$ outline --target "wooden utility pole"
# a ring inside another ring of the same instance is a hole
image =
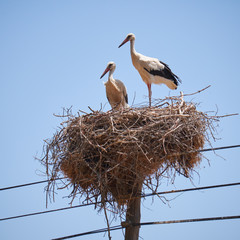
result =
[[[135,189],[133,196],[133,199],[129,201],[126,214],[126,220],[125,224],[126,224],[125,236],[125,240],[138,240],[139,238],[139,232],[140,226],[131,226],[131,224],[133,224],[140,223],[141,213],[141,196],[142,184],[139,184]]]

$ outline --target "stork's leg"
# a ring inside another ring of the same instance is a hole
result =
[[[149,107],[151,107],[151,99],[152,93],[151,88],[151,84],[147,84],[149,97]]]

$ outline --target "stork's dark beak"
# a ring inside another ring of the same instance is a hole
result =
[[[110,69],[107,67],[101,76],[100,79],[107,73]]]
[[[130,40],[127,38],[117,47],[119,48],[127,42]]]

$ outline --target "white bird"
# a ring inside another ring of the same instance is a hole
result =
[[[165,84],[171,89],[177,89],[177,87],[181,81],[178,76],[175,75],[171,70],[168,65],[164,63],[156,58],[148,57],[136,52],[134,45],[135,41],[135,36],[133,33],[129,33],[125,39],[119,46],[118,48],[119,48],[127,42],[130,41],[130,50],[131,54],[132,62],[134,66],[138,71],[143,81],[147,84],[149,95],[149,106],[151,106],[151,95],[152,97],[151,85],[152,83],[157,84]]]
[[[109,71],[109,74],[108,81],[104,83],[104,84],[106,88],[106,95],[109,102],[112,108],[112,109],[117,110],[128,107],[128,97],[126,88],[123,82],[119,80],[113,78],[113,72],[115,71],[116,65],[114,62],[109,62],[105,70],[101,76],[100,79]]]

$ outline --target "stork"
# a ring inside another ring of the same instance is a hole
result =
[[[115,71],[116,65],[114,62],[109,62],[105,70],[101,76],[100,79],[109,71],[109,74],[108,81],[104,83],[104,84],[106,88],[106,95],[109,102],[112,108],[112,109],[117,110],[128,107],[128,97],[126,88],[123,82],[119,80],[113,78],[113,72]]]
[[[151,106],[151,95],[152,97],[151,85],[152,83],[157,84],[163,84],[167,85],[170,89],[177,89],[177,87],[181,81],[178,76],[175,75],[171,70],[168,65],[161,61],[156,58],[148,57],[136,52],[134,45],[135,41],[135,36],[133,33],[129,33],[125,39],[119,46],[118,48],[119,48],[127,42],[130,41],[130,51],[133,65],[136,68],[140,75],[143,81],[147,84],[149,97],[149,106]]]

